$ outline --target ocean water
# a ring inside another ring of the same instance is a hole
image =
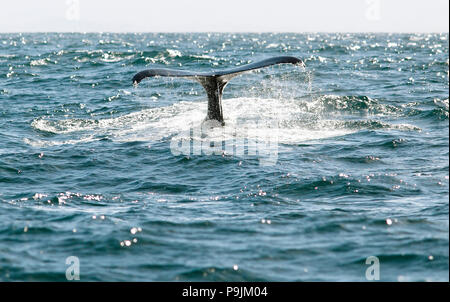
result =
[[[369,256],[378,257],[381,281],[449,281],[449,60],[448,33],[442,34],[226,34],[76,34],[43,33],[37,34],[0,34],[0,281],[65,281],[66,271],[78,262],[81,281],[364,281],[373,261],[365,264]],[[296,56],[305,60],[306,68],[282,64],[235,77],[224,90],[223,108],[226,127],[199,130],[206,115],[206,96],[200,84],[186,79],[148,78],[135,88],[130,81],[134,74],[150,66],[205,71],[228,68],[280,55]]]

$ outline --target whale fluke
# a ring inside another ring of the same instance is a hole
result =
[[[148,77],[160,76],[169,77],[182,77],[196,80],[203,86],[207,93],[208,101],[207,120],[217,120],[224,126],[224,122],[221,101],[224,87],[225,87],[230,79],[245,72],[277,64],[292,64],[302,66],[304,66],[303,61],[297,58],[289,56],[280,56],[271,58],[261,61],[245,65],[235,68],[220,71],[204,72],[194,72],[182,70],[178,70],[158,68],[145,70],[138,73],[133,77],[132,81],[134,85],[138,84],[144,79]]]

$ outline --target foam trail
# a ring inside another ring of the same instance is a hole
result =
[[[378,115],[397,114],[397,109],[386,106],[366,97],[359,97],[320,96],[311,101],[288,99],[235,98],[223,100],[223,107],[226,114],[226,126],[211,129],[194,139],[225,140],[239,138],[261,138],[261,132],[270,135],[276,133],[279,143],[288,144],[297,144],[302,142],[323,139],[350,134],[362,129],[375,128],[406,130],[421,130],[413,125],[396,125],[368,119],[367,114]],[[67,135],[76,136],[69,139],[65,137],[62,141],[30,140],[26,142],[33,145],[54,145],[84,143],[106,137],[114,141],[126,142],[131,141],[158,141],[170,138],[175,135],[184,135],[193,128],[201,126],[206,112],[206,105],[204,101],[194,102],[182,101],[169,106],[147,109],[112,118],[98,119],[71,119],[55,121],[39,118],[32,122],[32,127],[38,130],[59,135]],[[363,119],[345,119],[345,115],[335,114],[345,112],[353,114],[355,110],[360,114],[366,115]]]

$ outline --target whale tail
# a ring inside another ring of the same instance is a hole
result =
[[[224,126],[224,122],[221,102],[223,91],[228,82],[234,77],[243,73],[257,69],[277,64],[292,64],[302,66],[304,66],[303,61],[297,58],[288,56],[280,56],[249,64],[239,67],[222,71],[202,72],[193,72],[181,70],[163,69],[150,69],[139,72],[132,79],[134,85],[139,84],[144,78],[157,76],[172,77],[179,77],[192,79],[198,81],[203,86],[207,93],[208,101],[207,120],[216,120]]]

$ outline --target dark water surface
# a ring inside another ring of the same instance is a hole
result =
[[[77,256],[80,262],[81,280],[128,281],[243,281],[254,280],[295,281],[365,281],[368,256],[378,256],[381,281],[449,281],[449,61],[448,34],[49,34],[38,34],[0,34],[0,280],[66,281],[66,257]],[[201,85],[186,79],[150,79],[133,88],[130,80],[135,73],[149,66],[180,68],[202,71],[232,67],[278,55],[293,55],[304,59],[307,68],[280,65],[237,77],[225,88],[223,105],[226,126],[197,135],[189,130],[200,126],[206,113],[206,98]],[[192,145],[219,141],[238,148],[240,139],[246,152],[218,152],[214,154],[175,151],[172,143],[181,137]],[[249,152],[249,142],[256,137],[263,142],[273,142],[271,161],[264,163],[261,155]]]

